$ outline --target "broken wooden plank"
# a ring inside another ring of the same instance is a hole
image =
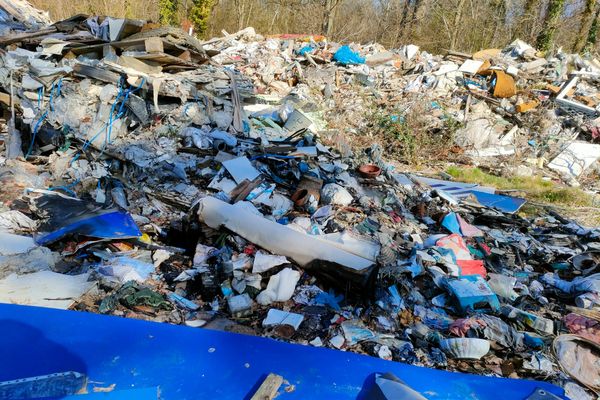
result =
[[[163,49],[162,52],[172,53],[178,55],[185,51],[190,51],[191,59],[199,60],[203,60],[207,59],[204,55],[179,45],[172,43],[165,39],[158,37],[150,37],[155,41],[161,41]],[[126,39],[121,41],[111,42],[111,46],[125,51],[129,50],[136,51],[148,51],[146,44],[146,40],[150,38],[140,38],[136,39]],[[105,43],[101,43],[99,44],[95,44],[83,46],[74,46],[70,47],[70,50],[77,55],[92,52],[100,52]],[[156,43],[150,43],[150,49],[153,46],[160,46]]]
[[[470,59],[472,58],[472,54],[459,52],[447,49],[445,49],[447,55],[457,57],[466,59]]]
[[[116,52],[114,47],[113,47],[109,44],[105,44],[104,46],[103,44],[102,52],[103,58],[105,58],[111,56],[116,57]]]
[[[464,117],[463,121],[466,123],[468,119],[469,111],[472,97],[470,93],[467,96],[466,102],[465,106]]]
[[[246,189],[249,187],[250,183],[249,179],[245,179],[237,185],[230,193],[230,197],[234,200],[233,203],[237,202],[237,201],[241,200],[242,195],[245,193],[245,197],[250,191]]]
[[[4,93],[5,92],[0,92],[0,103],[2,103],[6,105],[7,106],[11,106],[11,98],[10,94]],[[18,98],[18,97],[15,97],[15,101],[14,104],[19,106],[20,102]]]
[[[163,41],[161,38],[157,37],[152,37],[144,40],[145,51],[148,53],[164,53],[164,48]]]
[[[185,50],[185,51],[178,55],[177,57],[183,60],[188,62],[192,62],[191,54],[189,50]]]
[[[84,64],[77,63],[73,66],[73,70],[76,75],[93,78],[104,82],[109,83],[117,84],[120,79],[119,75],[105,68],[101,68]]]
[[[243,200],[249,195],[251,191],[255,189],[263,181],[259,178],[257,178],[252,181],[245,179],[239,184],[234,188],[230,194],[231,199],[233,199],[233,204]]]
[[[272,400],[275,396],[279,388],[283,382],[283,377],[274,373],[270,373],[267,377],[263,382],[259,388],[251,398],[251,400]]]
[[[198,64],[192,63],[166,53],[149,53],[147,54],[135,54],[134,58],[141,60],[153,61],[165,65],[174,65],[187,66],[191,68],[198,67]]]
[[[235,33],[227,35],[223,37],[217,38],[213,38],[206,41],[199,43],[202,45],[210,44],[237,38],[245,34],[251,33],[255,30],[254,29],[250,27],[241,30]]]
[[[469,91],[469,93],[473,96],[477,98],[482,99],[494,105],[495,106],[500,106],[500,101],[498,100],[485,95],[485,94],[477,92],[478,91]]]
[[[47,35],[55,32],[58,30],[54,27],[50,27],[39,30],[31,32],[26,32],[19,34],[13,34],[5,36],[0,37],[0,45],[6,45],[19,42],[23,40]]]
[[[117,63],[122,66],[127,68],[131,68],[140,72],[147,74],[157,74],[161,72],[162,68],[160,64],[149,61],[140,60],[134,57],[126,56],[119,56]]]

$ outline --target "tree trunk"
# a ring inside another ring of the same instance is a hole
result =
[[[423,4],[425,0],[414,0],[414,2],[410,23],[412,27],[415,23],[416,23]]]
[[[276,9],[271,18],[271,19],[267,33],[271,34],[274,33],[274,28],[275,24],[280,12],[281,5],[279,4],[278,4]]]
[[[417,21],[423,8],[424,0],[413,0],[412,9],[411,15],[409,20],[405,23],[406,27],[402,28],[402,32],[405,32],[407,27],[409,32],[413,35],[415,34],[415,26],[418,31]],[[404,14],[403,17],[404,19]]]
[[[234,0],[236,11],[237,25],[237,29],[238,31],[242,29],[243,27],[243,22],[244,14],[243,16],[244,6],[244,0]]]
[[[380,13],[378,16],[378,22],[379,22],[374,39],[378,44],[384,42],[384,36],[389,30],[389,18],[391,6],[391,0],[384,0],[380,2],[381,6],[382,4]]]
[[[552,48],[554,41],[554,36],[558,26],[558,23],[563,12],[564,4],[565,0],[550,0],[544,23],[544,27],[537,39],[537,48],[543,51],[547,51]]]
[[[596,7],[596,0],[586,0],[586,4],[581,17],[581,21],[580,28],[578,33],[573,47],[573,52],[577,53],[581,52],[584,48],[587,42],[588,37],[591,26],[594,18],[594,10]]]
[[[502,41],[500,37],[502,28],[506,23],[505,21],[507,12],[505,0],[494,0],[492,5],[494,10],[494,18],[498,18],[493,22],[494,28],[491,40],[487,45],[493,45]],[[480,40],[484,40],[486,38],[479,38]]]
[[[522,28],[519,33],[522,35],[522,39],[532,42],[536,37],[536,33],[538,25],[540,6],[541,0],[526,0],[523,14],[521,18],[520,24]]]
[[[410,8],[410,0],[405,0],[402,12],[402,16],[399,25],[398,42],[400,42],[400,38],[404,36],[405,28],[407,24],[408,17]]]
[[[329,38],[331,37],[333,31],[334,23],[334,11],[337,4],[337,0],[325,0],[324,5],[324,9],[322,25],[322,34]]]
[[[459,30],[461,26],[461,22],[463,9],[466,2],[466,0],[459,0],[456,12],[454,19],[453,24],[450,40],[450,49],[455,50],[458,37]]]
[[[586,42],[586,50],[590,50],[595,47],[596,42],[597,38],[598,29],[600,25],[600,7],[598,8],[597,8],[595,16],[589,30]]]
[[[253,8],[254,2],[250,2],[249,6],[245,13],[246,13],[246,19],[243,28],[250,26],[250,22],[249,22],[252,15]]]

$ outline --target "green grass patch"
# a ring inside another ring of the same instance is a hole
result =
[[[524,192],[528,200],[534,201],[551,205],[574,207],[593,207],[593,200],[592,196],[577,188],[558,185],[551,181],[547,181],[538,176],[528,177],[514,176],[516,177],[500,177],[485,172],[478,168],[460,168],[455,166],[447,167],[446,173],[452,176],[455,180],[470,183],[476,183],[485,186],[490,186],[500,190],[506,190],[515,189]]]

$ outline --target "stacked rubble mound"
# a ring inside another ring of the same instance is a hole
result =
[[[575,179],[600,156],[596,136],[598,62],[567,54],[545,59],[520,40],[503,50],[488,50],[472,55],[432,56],[411,45],[390,51],[377,46],[343,46],[315,36],[291,35],[263,38],[251,29],[202,42],[178,30],[142,21],[100,17],[77,16],[52,24],[37,19],[34,27],[11,21],[2,25],[0,83],[0,100],[7,106],[6,140],[0,168],[0,301],[82,310],[257,335],[363,353],[417,365],[501,376],[545,379],[562,385],[573,399],[591,398],[586,390],[600,390],[596,366],[600,355],[600,232],[554,214],[530,220],[515,214],[525,200],[496,194],[494,189],[399,172],[386,158],[386,149],[374,144],[361,150],[350,146],[362,127],[361,111],[380,101],[392,104],[398,112],[387,117],[400,124],[415,95],[428,99],[432,133],[443,134],[445,118],[461,122],[454,141],[468,157],[499,157],[514,153],[521,141],[533,143],[523,157],[537,159],[557,153],[548,166],[567,181]],[[588,352],[588,369],[574,367],[576,352]],[[539,112],[550,118],[545,126],[535,124]]]

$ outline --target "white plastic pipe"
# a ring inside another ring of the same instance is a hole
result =
[[[241,207],[229,204],[212,197],[206,197],[199,201],[199,218],[211,228],[216,229],[223,226],[255,244],[273,253],[291,258],[301,266],[304,266],[315,260],[319,260],[333,262],[358,271],[362,271],[373,265],[372,261],[343,250],[327,242],[297,231],[252,213]]]

